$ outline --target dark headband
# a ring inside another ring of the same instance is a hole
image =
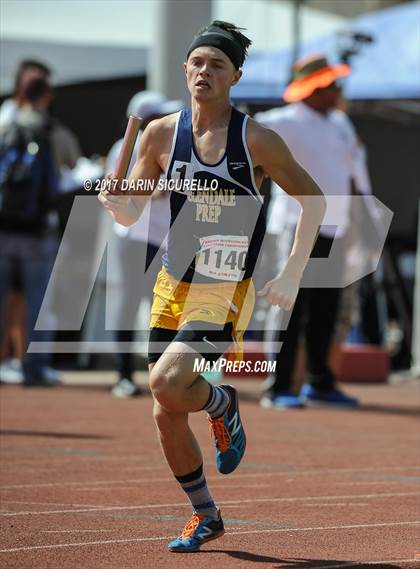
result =
[[[239,69],[242,65],[244,61],[244,51],[242,46],[238,39],[230,31],[224,30],[217,26],[211,25],[206,31],[195,38],[190,46],[187,54],[187,58],[189,57],[192,51],[199,47],[206,46],[216,47],[225,53],[232,62],[235,68]]]

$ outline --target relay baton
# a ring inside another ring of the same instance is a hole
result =
[[[114,174],[115,178],[121,181],[126,177],[133,151],[140,127],[142,119],[134,116],[130,116],[117,162],[116,168]],[[112,191],[112,193],[123,194],[128,193],[120,190]]]

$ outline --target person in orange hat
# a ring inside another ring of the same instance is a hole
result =
[[[283,138],[297,160],[317,183],[326,195],[338,195],[342,197],[335,213],[341,221],[339,226],[322,226],[311,257],[328,257],[333,241],[336,246],[342,247],[350,219],[351,181],[360,179],[360,146],[354,128],[346,114],[338,109],[341,97],[341,90],[338,80],[351,72],[351,68],[346,64],[331,65],[323,55],[313,55],[296,63],[293,68],[293,76],[282,97],[290,105],[255,115],[257,120],[273,130]],[[348,396],[337,388],[334,375],[328,364],[328,358],[335,328],[341,293],[341,288],[306,288],[300,290],[286,331],[275,332],[280,328],[281,312],[275,307],[270,308],[267,330],[267,339],[283,342],[281,350],[274,356],[277,362],[275,373],[260,404],[265,407],[294,408],[309,405],[329,405],[349,408],[356,406],[359,401]],[[273,191],[268,218],[268,233],[275,236],[278,265],[276,269],[281,270],[284,255],[288,255],[288,247],[295,230],[298,211],[281,191]],[[306,382],[297,395],[292,388],[292,380],[301,325],[306,318],[305,334],[306,346]],[[344,247],[343,253],[331,269],[340,276],[344,270]],[[370,193],[370,187],[357,187],[362,193]]]
[[[293,75],[292,80],[283,94],[283,98],[286,102],[291,103],[302,101],[318,110],[329,111],[337,106],[340,93],[336,83],[337,79],[349,75],[351,71],[350,65],[344,64],[340,64],[330,65],[325,57],[321,55],[316,55],[297,61],[293,67]]]

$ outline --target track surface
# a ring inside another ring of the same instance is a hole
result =
[[[243,463],[236,473],[224,478],[215,471],[213,449],[208,437],[206,416],[196,413],[190,422],[201,443],[207,465],[206,472],[213,494],[222,509],[227,532],[222,539],[207,544],[200,553],[189,556],[166,552],[167,539],[179,534],[191,511],[163,461],[151,417],[151,398],[147,395],[135,400],[114,399],[105,387],[61,387],[48,390],[26,389],[16,386],[1,386],[1,519],[0,568],[5,569],[176,569],[191,567],[292,569],[349,567],[420,568],[415,559],[419,547],[419,462],[418,383],[413,381],[395,385],[346,387],[347,391],[363,398],[364,406],[355,412],[319,409],[291,411],[265,410],[258,406],[258,386],[252,382],[238,383],[241,395],[241,411],[248,434],[248,449]]]

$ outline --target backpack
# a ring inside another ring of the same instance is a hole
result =
[[[0,132],[0,226],[15,230],[31,228],[40,230],[45,222],[49,202],[55,190],[54,169],[50,143],[49,128],[47,121],[43,121],[36,124],[25,124],[13,121]]]

